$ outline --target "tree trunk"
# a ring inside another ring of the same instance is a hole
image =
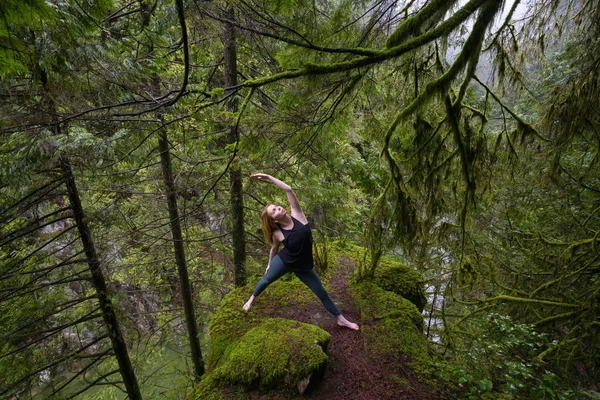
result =
[[[167,132],[163,126],[159,131],[158,144],[160,154],[162,174],[166,191],[167,201],[174,252],[178,273],[181,300],[183,306],[194,371],[195,380],[199,381],[205,370],[199,341],[198,332],[189,279],[181,226],[177,202],[177,195],[173,177]],[[155,7],[147,7],[146,3],[142,2],[141,14],[142,18],[142,26],[148,26]],[[160,97],[160,85],[161,79],[159,75],[154,74],[151,79],[151,91],[156,98]],[[151,42],[147,49],[148,60],[154,61],[153,46]],[[183,11],[179,9],[183,33],[185,37],[185,24]],[[163,121],[162,111],[158,110],[156,116],[158,120]],[[175,300],[179,301],[177,293],[174,293]],[[178,8],[183,4],[177,1]]]
[[[96,291],[103,318],[105,322],[115,355],[118,362],[120,372],[124,382],[129,399],[133,400],[142,399],[137,380],[129,357],[127,348],[111,301],[108,295],[105,281],[87,223],[84,217],[84,213],[70,164],[68,159],[64,156],[59,159],[62,174],[66,181],[66,185],[68,196],[73,213],[73,216],[77,226],[92,277],[92,283]]]
[[[231,226],[233,247],[234,267],[234,282],[236,287],[245,286],[247,277],[245,267],[246,257],[244,225],[244,208],[242,184],[242,173],[240,168],[232,165],[229,172],[230,182]],[[224,58],[225,80],[226,93],[230,93],[232,87],[237,86],[237,60],[236,33],[234,25],[226,23],[224,27],[223,37],[224,51]],[[239,132],[236,125],[233,121],[229,127],[229,132],[228,143],[233,144],[239,142]],[[238,103],[237,98],[234,94],[225,105],[226,109],[232,113],[238,112]],[[226,13],[226,20],[233,20],[234,16],[234,11],[230,8]]]
[[[171,166],[171,162],[167,134],[163,128],[159,134],[159,146],[161,161],[161,165],[166,191],[169,215],[175,256],[181,288],[181,293],[186,321],[187,328],[196,380],[199,380],[204,373],[204,367],[198,335],[196,320],[193,305],[187,265],[183,243],[182,231],[178,211],[177,198]]]

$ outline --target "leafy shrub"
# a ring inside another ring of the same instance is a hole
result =
[[[469,331],[472,339],[465,341],[463,349],[455,349],[453,361],[435,359],[434,364],[437,375],[453,385],[469,399],[512,397],[535,399],[571,399],[575,396],[574,392],[564,387],[558,376],[546,369],[539,357],[543,352],[556,346],[556,342],[549,341],[547,335],[536,331],[532,325],[515,323],[510,317],[492,313],[484,319],[473,321]]]

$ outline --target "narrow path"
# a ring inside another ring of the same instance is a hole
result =
[[[327,351],[332,361],[327,369],[322,384],[303,397],[310,399],[353,400],[358,399],[399,399],[408,398],[405,387],[391,378],[392,372],[391,365],[376,360],[374,355],[369,354],[365,341],[361,332],[338,327],[330,316],[322,310],[316,310],[327,322],[321,321],[314,315],[306,322],[319,324],[331,334],[332,338]],[[328,282],[328,290],[344,316],[349,320],[362,326],[360,315],[350,293],[349,282],[352,272],[355,267],[355,261],[345,258],[340,260],[340,264],[336,273]],[[304,318],[308,315],[303,313]]]

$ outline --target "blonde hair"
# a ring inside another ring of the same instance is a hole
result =
[[[266,241],[269,245],[273,245],[273,241],[272,236],[274,230],[278,229],[278,228],[273,218],[268,214],[268,208],[273,204],[269,204],[265,206],[261,214],[262,226],[264,237]]]

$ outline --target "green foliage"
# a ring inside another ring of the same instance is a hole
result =
[[[564,384],[557,375],[547,370],[540,358],[541,353],[557,347],[557,341],[550,341],[548,334],[540,333],[531,325],[516,323],[509,317],[491,312],[487,317],[473,320],[469,329],[469,340],[464,349],[456,350],[452,359],[447,361],[435,361],[436,374],[458,388],[468,399],[478,399],[487,394],[493,395],[515,396],[534,399],[569,399],[574,397],[573,391],[564,388]]]
[[[600,288],[597,276],[598,198],[598,2],[533,1],[534,11],[523,25],[509,20],[492,31],[481,25],[467,42],[464,27],[502,1],[474,1],[445,13],[453,1],[404,2],[400,8],[385,2],[276,0],[259,3],[234,2],[237,27],[239,89],[232,91],[223,87],[221,2],[187,3],[184,12],[190,37],[189,64],[184,66],[181,32],[174,2],[72,1],[7,0],[0,11],[0,211],[35,191],[39,182],[53,180],[58,155],[70,156],[111,293],[116,293],[128,340],[133,347],[151,337],[171,341],[182,334],[177,284],[155,140],[159,129],[168,129],[180,212],[199,320],[206,321],[230,287],[228,264],[231,253],[227,168],[272,173],[292,185],[314,227],[318,262],[331,274],[340,255],[362,255],[364,249],[330,243],[335,239],[368,243],[371,255],[363,260],[361,278],[374,277],[378,285],[407,297],[418,307],[372,288],[375,298],[401,311],[381,315],[364,299],[366,309],[383,327],[366,331],[374,342],[386,331],[406,330],[424,304],[421,278],[412,273],[415,266],[440,288],[447,332],[471,331],[471,317],[494,307],[521,323],[533,323],[558,345],[539,354],[539,360],[560,376],[540,380],[542,397],[558,393],[565,376],[589,386],[598,374],[599,336],[597,320]],[[17,292],[16,298],[1,304],[0,328],[9,352],[22,345],[12,329],[20,323],[42,330],[85,314],[89,305],[73,307],[39,327],[35,320],[72,296],[72,287],[53,285],[30,298]],[[60,262],[59,256],[29,257],[15,276],[3,271],[51,236],[32,232],[0,252],[1,289],[11,291],[44,274],[35,272]],[[210,363],[218,363],[228,346],[264,317],[258,309],[244,316],[239,309],[249,292],[244,289],[231,295],[214,317],[215,343]],[[257,214],[265,202],[286,203],[285,195],[271,186],[245,183],[249,269],[261,275],[265,256]],[[45,198],[33,209],[14,208],[19,218],[2,221],[2,236],[16,236],[65,199]],[[36,349],[21,352],[24,362],[11,358],[0,376],[12,379],[11,370],[31,371],[34,362],[52,360],[61,344],[60,333]],[[497,57],[492,71],[501,81],[487,86],[472,78],[482,40]],[[534,366],[518,361],[505,367],[514,384],[533,388],[529,374],[540,377]],[[282,299],[280,291],[291,291],[299,303],[313,297],[294,280],[275,285],[264,300]],[[483,396],[499,379],[479,376],[460,366],[460,378]],[[221,108],[226,93],[243,99],[248,84],[256,88],[243,112],[231,113]],[[235,157],[223,127],[232,121],[239,122],[240,139]],[[384,257],[389,250],[401,251],[411,272],[391,265]],[[465,338],[441,337],[451,351]],[[100,333],[102,328],[89,321],[80,332]],[[524,343],[535,339],[533,333],[513,339]],[[187,91],[179,93],[186,70]],[[532,97],[508,84],[526,87]],[[91,293],[76,287],[82,297]],[[113,387],[105,397],[118,395]],[[380,345],[392,350],[393,342]]]

